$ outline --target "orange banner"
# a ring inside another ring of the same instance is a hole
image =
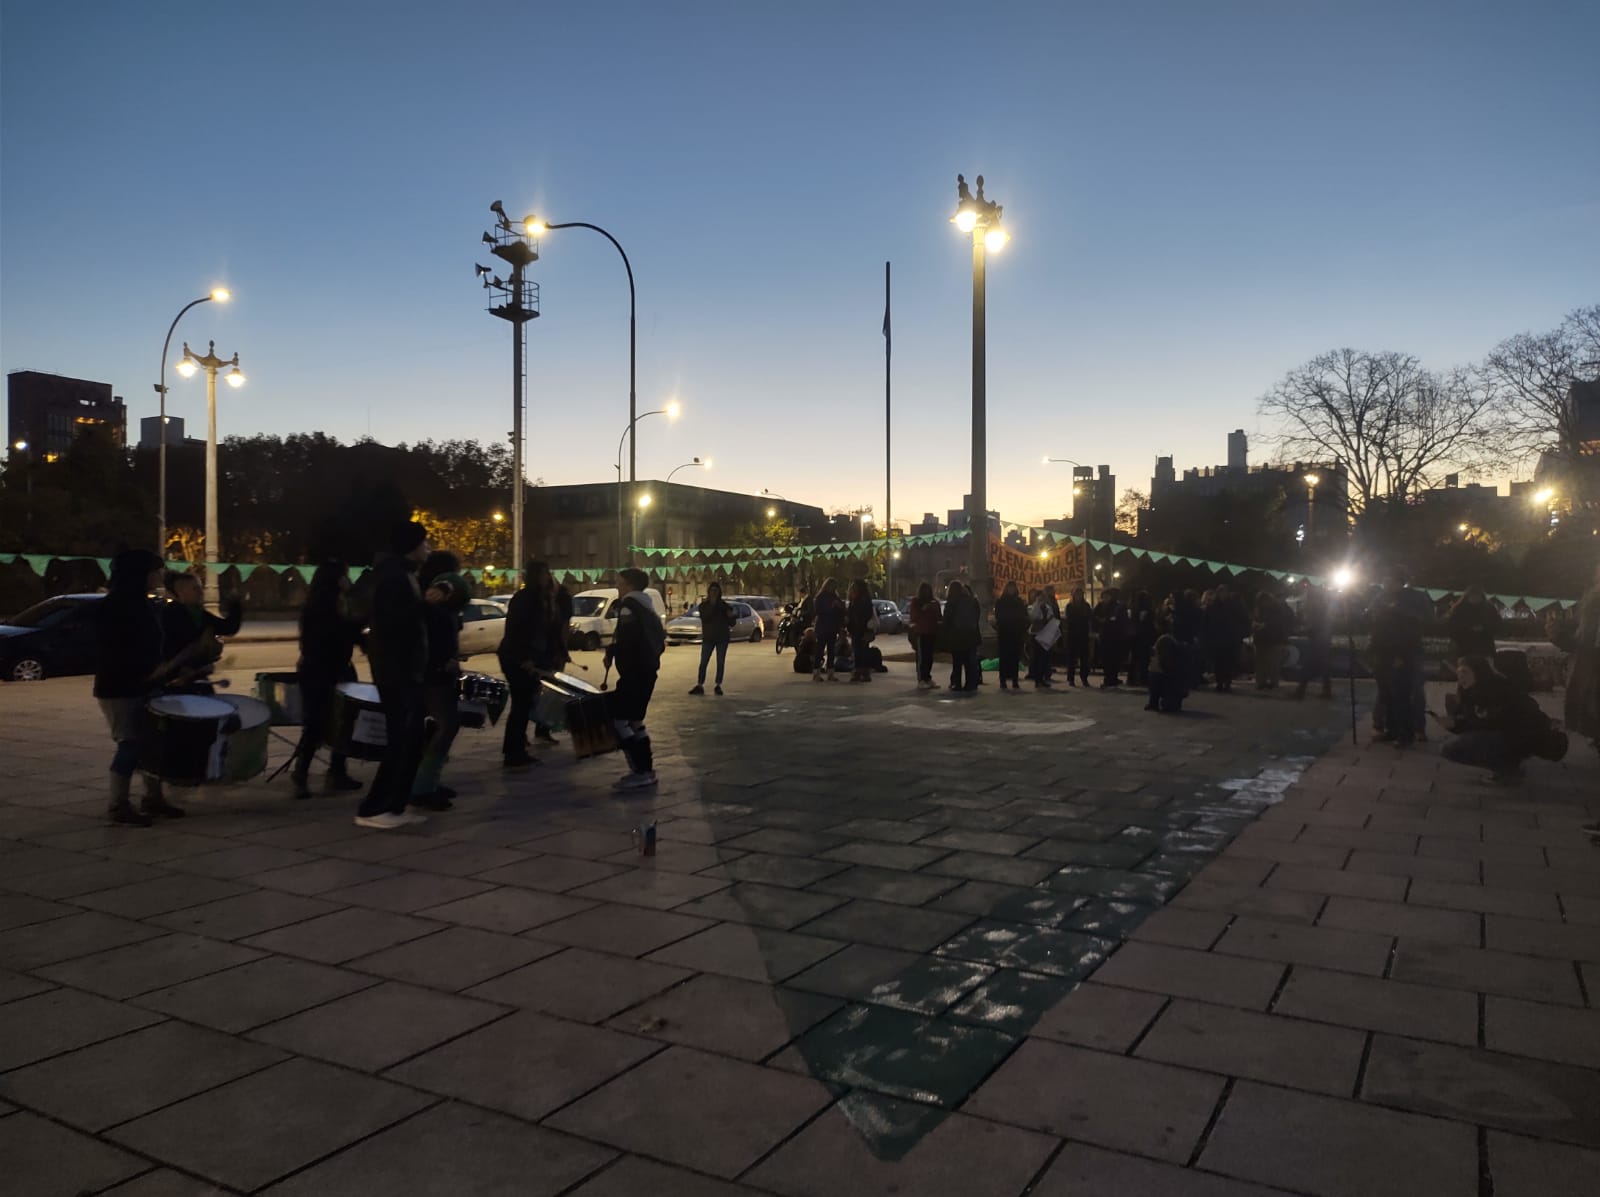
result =
[[[990,537],[989,546],[990,573],[997,596],[1008,582],[1015,581],[1022,596],[1026,599],[1036,590],[1048,584],[1055,586],[1058,596],[1067,596],[1073,587],[1086,584],[1086,550],[1084,546],[1067,544],[1048,551],[1031,553],[1006,546],[997,538]]]

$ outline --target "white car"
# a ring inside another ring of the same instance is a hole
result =
[[[568,631],[569,647],[593,650],[597,650],[614,637],[617,623],[616,610],[619,592],[616,588],[599,588],[582,592],[572,598],[572,614]],[[665,622],[668,614],[663,598],[656,588],[647,588],[643,594],[658,616]]]
[[[470,656],[497,652],[505,630],[506,610],[501,604],[489,599],[471,599],[461,611],[461,628],[459,636],[460,656],[464,659]]]
[[[764,624],[757,612],[747,603],[742,601],[727,600],[734,611],[735,619],[730,636],[731,642],[743,642],[759,643],[764,635]],[[704,639],[700,618],[695,610],[666,622],[668,644],[700,643]]]
[[[774,634],[782,613],[782,606],[775,597],[754,595],[726,595],[728,602],[740,602],[749,606],[761,620],[766,634]]]

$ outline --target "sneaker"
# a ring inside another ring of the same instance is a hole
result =
[[[424,823],[428,821],[426,815],[412,812],[407,812],[396,816],[404,824],[408,825]]]
[[[346,772],[338,772],[330,771],[326,776],[326,788],[333,791],[353,792],[361,790],[364,784]],[[309,797],[309,793],[303,796]]]
[[[419,820],[421,816],[411,816],[385,812],[371,816],[356,816],[354,822],[357,826],[374,829],[395,829]]]
[[[655,787],[658,781],[656,774],[652,771],[635,773],[631,772],[618,779],[613,785],[613,789],[622,791]]]
[[[696,684],[687,692],[691,695],[703,695],[705,692],[702,684]]]
[[[150,827],[154,821],[151,817],[136,810],[129,802],[111,809],[108,813],[108,819],[111,824],[144,827]]]
[[[821,670],[813,671],[812,678],[814,682],[820,682],[824,679]]]
[[[723,687],[719,684],[714,687],[714,696],[723,696]]]

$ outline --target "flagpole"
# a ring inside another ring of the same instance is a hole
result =
[[[885,311],[883,329],[885,345],[885,423],[886,435],[885,508],[880,526],[884,527],[886,535],[885,562],[885,597],[893,601],[893,550],[889,534],[892,530],[892,465],[891,372],[892,345],[890,311],[891,305],[891,263],[885,262]]]

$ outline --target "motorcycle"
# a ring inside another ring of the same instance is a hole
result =
[[[800,612],[798,604],[792,602],[785,605],[783,617],[779,621],[774,637],[776,653],[780,655],[786,646],[798,649],[804,634],[807,624]]]

